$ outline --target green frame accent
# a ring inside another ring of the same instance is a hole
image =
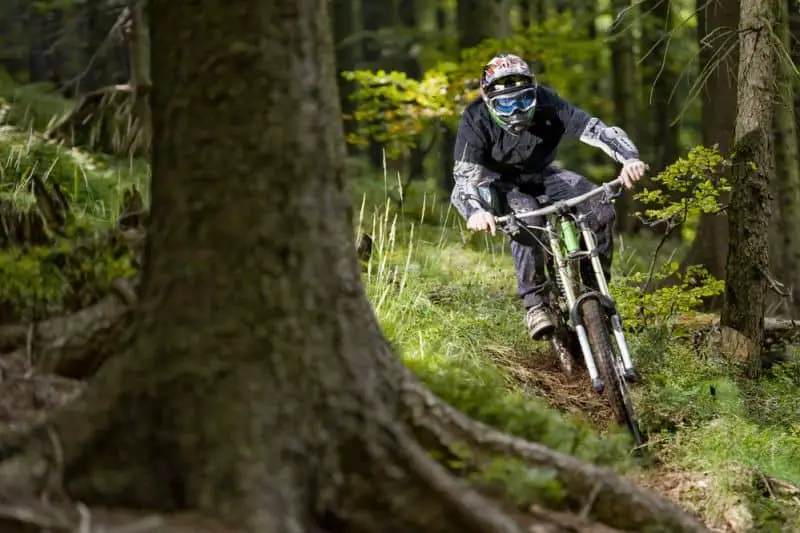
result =
[[[575,226],[572,221],[565,218],[561,218],[560,225],[562,240],[566,247],[566,251],[569,253],[579,250],[580,246],[579,240]]]

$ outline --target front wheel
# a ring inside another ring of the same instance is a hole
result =
[[[587,332],[588,339],[599,374],[604,383],[604,393],[610,405],[618,423],[626,426],[636,441],[637,446],[643,445],[645,441],[639,429],[628,388],[609,332],[609,327],[599,301],[593,298],[587,298],[580,304],[580,308],[583,324]]]

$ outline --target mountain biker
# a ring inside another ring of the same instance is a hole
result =
[[[560,97],[554,90],[539,84],[528,64],[517,55],[499,54],[484,66],[480,82],[480,97],[467,106],[461,117],[455,144],[453,177],[455,182],[450,201],[467,222],[468,230],[497,232],[493,215],[538,208],[537,196],[545,195],[553,201],[565,200],[593,189],[598,186],[577,173],[554,166],[557,147],[565,134],[603,151],[622,166],[620,176],[628,189],[644,175],[647,165],[640,160],[637,148],[621,128],[611,127]],[[544,269],[541,261],[536,261],[540,244],[529,232],[521,231],[511,235],[511,248],[519,294],[526,310],[525,319],[531,338],[539,340],[554,330],[554,323],[544,303]],[[577,208],[586,215],[589,227],[595,234],[605,276],[609,280],[613,248],[612,234],[615,217],[614,205],[590,200]]]

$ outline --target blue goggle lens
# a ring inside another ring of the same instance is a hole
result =
[[[499,115],[510,115],[517,111],[525,112],[533,108],[536,102],[535,90],[528,90],[506,96],[500,96],[490,100],[495,111]]]

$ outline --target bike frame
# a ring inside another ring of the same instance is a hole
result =
[[[572,208],[600,194],[606,194],[607,198],[614,196],[611,187],[623,184],[620,177],[585,194],[539,209],[496,218],[497,222],[505,222],[515,219],[545,217],[546,222],[544,228],[547,235],[562,290],[567,301],[569,321],[577,336],[584,361],[594,388],[597,392],[602,392],[604,385],[599,375],[586,330],[582,323],[579,308],[582,301],[588,298],[597,298],[604,309],[611,324],[615,340],[621,360],[624,379],[634,374],[634,367],[627,343],[622,330],[622,324],[603,272],[594,235],[588,226],[585,215],[572,213]],[[569,267],[572,262],[579,261],[588,256],[600,291],[589,290],[576,295],[574,280]],[[583,237],[586,250],[581,250],[579,235]]]

